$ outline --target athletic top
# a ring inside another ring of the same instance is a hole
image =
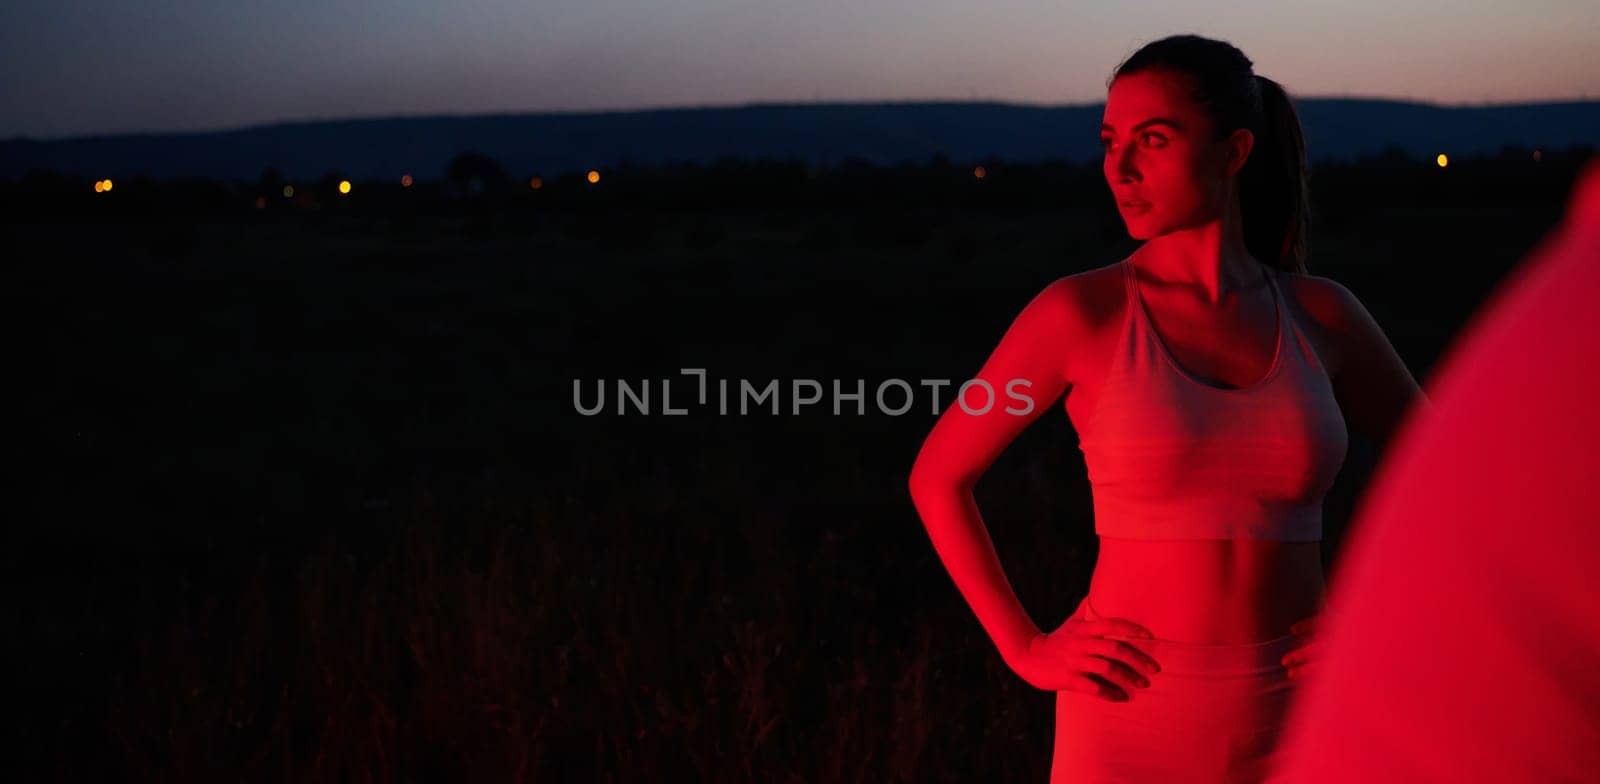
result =
[[[1270,270],[1266,276],[1277,307],[1277,337],[1274,360],[1263,378],[1243,388],[1220,387],[1197,379],[1179,366],[1156,333],[1141,300],[1131,263],[1122,261],[1128,299],[1123,327],[1099,400],[1078,435],[1091,485],[1096,533],[1101,536],[1136,539],[1236,539],[1314,541],[1322,539],[1322,501],[1344,460],[1347,447],[1345,421],[1334,396],[1330,380],[1296,323]]]

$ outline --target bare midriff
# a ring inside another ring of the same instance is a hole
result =
[[[1094,610],[1102,616],[1124,618],[1147,628],[1155,638],[1199,644],[1234,644],[1258,642],[1289,634],[1290,625],[1319,611],[1323,599],[1324,583],[1320,541],[1222,540],[1147,540],[1100,537],[1100,550],[1088,593]]]

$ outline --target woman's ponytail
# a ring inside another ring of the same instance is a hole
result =
[[[1260,129],[1249,157],[1240,173],[1240,202],[1245,243],[1252,255],[1271,266],[1303,273],[1307,268],[1307,238],[1309,226],[1309,191],[1304,141],[1297,113],[1290,98],[1280,84],[1267,77],[1255,75],[1253,79],[1260,102]]]

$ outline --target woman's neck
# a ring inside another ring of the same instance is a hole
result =
[[[1242,233],[1236,223],[1220,219],[1150,238],[1135,252],[1136,264],[1158,280],[1192,289],[1212,304],[1262,285],[1261,263],[1251,256],[1242,239]]]

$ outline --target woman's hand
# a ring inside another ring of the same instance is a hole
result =
[[[1322,613],[1308,617],[1297,622],[1290,627],[1290,632],[1307,641],[1283,656],[1281,661],[1288,669],[1288,677],[1297,679],[1307,676],[1311,671],[1307,669],[1312,662],[1320,661],[1322,643],[1315,635],[1317,628],[1323,624]]]
[[[1025,681],[1041,690],[1082,692],[1112,701],[1127,701],[1135,689],[1150,686],[1149,677],[1160,671],[1160,666],[1154,659],[1127,642],[1104,638],[1107,634],[1148,638],[1152,636],[1148,630],[1128,620],[1116,618],[1089,620],[1070,618],[1053,632],[1036,634],[1007,663]]]

